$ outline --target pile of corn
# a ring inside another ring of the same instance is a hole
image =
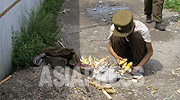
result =
[[[98,69],[98,67],[107,63],[109,63],[105,61],[110,57],[108,56],[101,59],[97,59],[97,58],[91,56],[87,57],[86,56],[82,56],[80,59],[81,63],[87,65],[91,66],[96,69]],[[110,66],[110,63],[109,64]]]
[[[100,67],[99,66],[106,64],[107,62],[109,67],[112,63],[108,63],[106,60],[110,57],[109,56],[99,59],[96,58],[91,56],[91,54],[89,57],[83,56],[80,58],[80,60],[82,64],[88,65],[94,68],[96,72],[96,70]],[[121,69],[119,72],[122,74],[127,73],[125,72],[130,72],[128,73],[132,72],[131,65],[132,67],[133,62],[130,62],[128,63],[126,58],[122,60],[120,60],[119,65]]]
[[[119,65],[122,69],[121,71],[120,69],[120,73],[123,74],[127,72],[130,72],[128,73],[132,72],[131,65],[132,67],[133,62],[131,62],[127,63],[127,59],[126,58],[122,60],[120,60]]]

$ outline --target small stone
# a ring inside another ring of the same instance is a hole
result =
[[[112,15],[114,13],[111,12],[109,13],[108,14],[108,15]]]
[[[78,94],[78,93],[75,89],[75,93]]]
[[[150,88],[146,88],[147,91],[150,91],[152,89]]]
[[[135,96],[137,96],[136,92],[134,95]]]
[[[107,22],[107,20],[105,19],[101,19],[102,21]]]
[[[110,6],[115,6],[115,4],[110,4]]]
[[[174,23],[175,22],[170,22],[170,25],[173,25]]]
[[[92,97],[92,95],[90,94],[88,94],[88,97]]]
[[[133,84],[134,83],[137,83],[138,82],[137,79],[132,79]]]
[[[99,3],[104,3],[101,1],[99,1]]]
[[[131,95],[133,94],[131,92],[127,92]]]

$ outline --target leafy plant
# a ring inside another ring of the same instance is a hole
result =
[[[37,11],[36,14],[34,10],[32,10],[29,16],[28,25],[26,26],[22,26],[20,32],[18,31],[13,31],[13,38],[12,36],[13,44],[13,53],[12,57],[13,62],[13,66],[17,68],[17,69],[21,69],[32,66],[32,58],[41,52],[46,48],[51,47],[49,46],[54,46],[56,41],[57,41],[56,35],[60,32],[59,31],[56,20],[57,13],[59,9],[63,2],[63,0],[45,0],[40,6]]]
[[[171,9],[172,11],[176,11],[180,13],[180,0],[165,0],[165,2],[164,7],[167,8]]]

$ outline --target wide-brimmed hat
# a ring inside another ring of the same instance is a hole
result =
[[[134,25],[133,22],[133,16],[131,11],[127,9],[123,9],[119,10],[113,15],[112,20],[113,25],[114,23],[115,28],[113,32],[113,34],[114,36],[125,37],[129,35],[132,30]]]

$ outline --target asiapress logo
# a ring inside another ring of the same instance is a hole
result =
[[[57,87],[61,87],[65,86],[69,87],[73,87],[77,85],[80,86],[89,86],[89,79],[88,81],[87,76],[90,76],[90,74],[94,74],[88,71],[84,71],[83,74],[82,74],[78,72],[82,72],[81,71],[79,67],[77,67],[74,69],[72,69],[68,66],[63,67],[61,66],[56,66],[53,70],[51,75],[50,73],[49,66],[43,66],[40,78],[39,86],[42,87],[45,85],[49,87],[53,87],[53,86]],[[128,87],[133,85],[137,87],[145,86],[144,85],[145,80],[143,76],[142,78],[138,80],[139,79],[132,79],[120,78],[117,82],[111,83],[110,84],[115,87]],[[110,73],[109,75],[111,75]],[[106,84],[105,82],[104,84]]]

